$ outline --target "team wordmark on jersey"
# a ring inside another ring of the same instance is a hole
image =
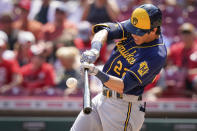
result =
[[[117,46],[118,50],[123,57],[127,60],[127,62],[131,64],[131,65],[135,63],[134,62],[137,60],[134,58],[134,54],[136,53],[136,50],[134,50],[131,54],[122,44],[118,43]]]

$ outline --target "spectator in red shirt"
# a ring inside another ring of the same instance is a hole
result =
[[[186,88],[194,92],[197,92],[197,43],[195,35],[195,27],[190,23],[184,23],[180,28],[180,34],[182,41],[179,42],[172,45],[169,52],[169,58],[168,63],[171,63],[175,65],[180,69],[178,69],[185,77],[185,85],[183,85],[183,89],[186,85]],[[180,72],[179,75],[180,77]]]
[[[21,68],[21,72],[23,77],[23,81],[22,86],[28,90],[30,94],[30,95],[40,93],[47,90],[48,88],[53,87],[55,83],[54,82],[55,76],[53,66],[45,62],[45,58],[43,54],[44,52],[44,47],[43,47],[39,45],[33,45],[32,44],[31,49],[33,55],[30,63],[26,65]]]
[[[11,89],[17,86],[21,83],[22,78],[19,72],[19,67],[17,61],[16,61],[14,53],[11,51],[6,50],[6,43],[0,36],[0,94],[4,94],[5,93]]]

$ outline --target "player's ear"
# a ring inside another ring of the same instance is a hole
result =
[[[154,34],[156,34],[156,33],[158,29],[159,28],[153,28],[151,32]]]
[[[151,35],[152,35],[156,34],[157,30],[157,28],[153,28],[147,33]]]
[[[154,28],[150,30],[149,34],[154,35],[156,34],[157,36],[158,28]]]

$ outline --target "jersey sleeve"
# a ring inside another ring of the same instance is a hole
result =
[[[129,94],[138,93],[134,95],[139,95],[140,93],[141,92],[136,92],[136,90],[141,91],[143,91],[145,86],[153,81],[155,77],[160,71],[164,64],[165,63],[159,62],[158,63],[159,59],[158,58],[154,58],[156,59],[150,57],[149,59],[143,59],[139,62],[135,63],[135,65],[131,67],[131,68],[127,70],[126,74],[123,78],[124,86],[124,90],[122,91],[126,94]],[[138,88],[140,89],[135,89]]]
[[[94,25],[92,29],[93,33],[97,33],[99,31],[103,29],[106,29],[108,32],[108,36],[107,40],[109,41],[115,39],[121,39],[125,37],[126,36],[126,32],[122,24],[124,23],[100,23],[102,24],[98,24]]]

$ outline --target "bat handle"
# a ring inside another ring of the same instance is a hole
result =
[[[89,85],[88,74],[88,69],[85,69],[84,72],[84,90],[83,105],[83,111],[86,115],[87,114],[91,113],[92,109],[91,102],[91,98]]]

